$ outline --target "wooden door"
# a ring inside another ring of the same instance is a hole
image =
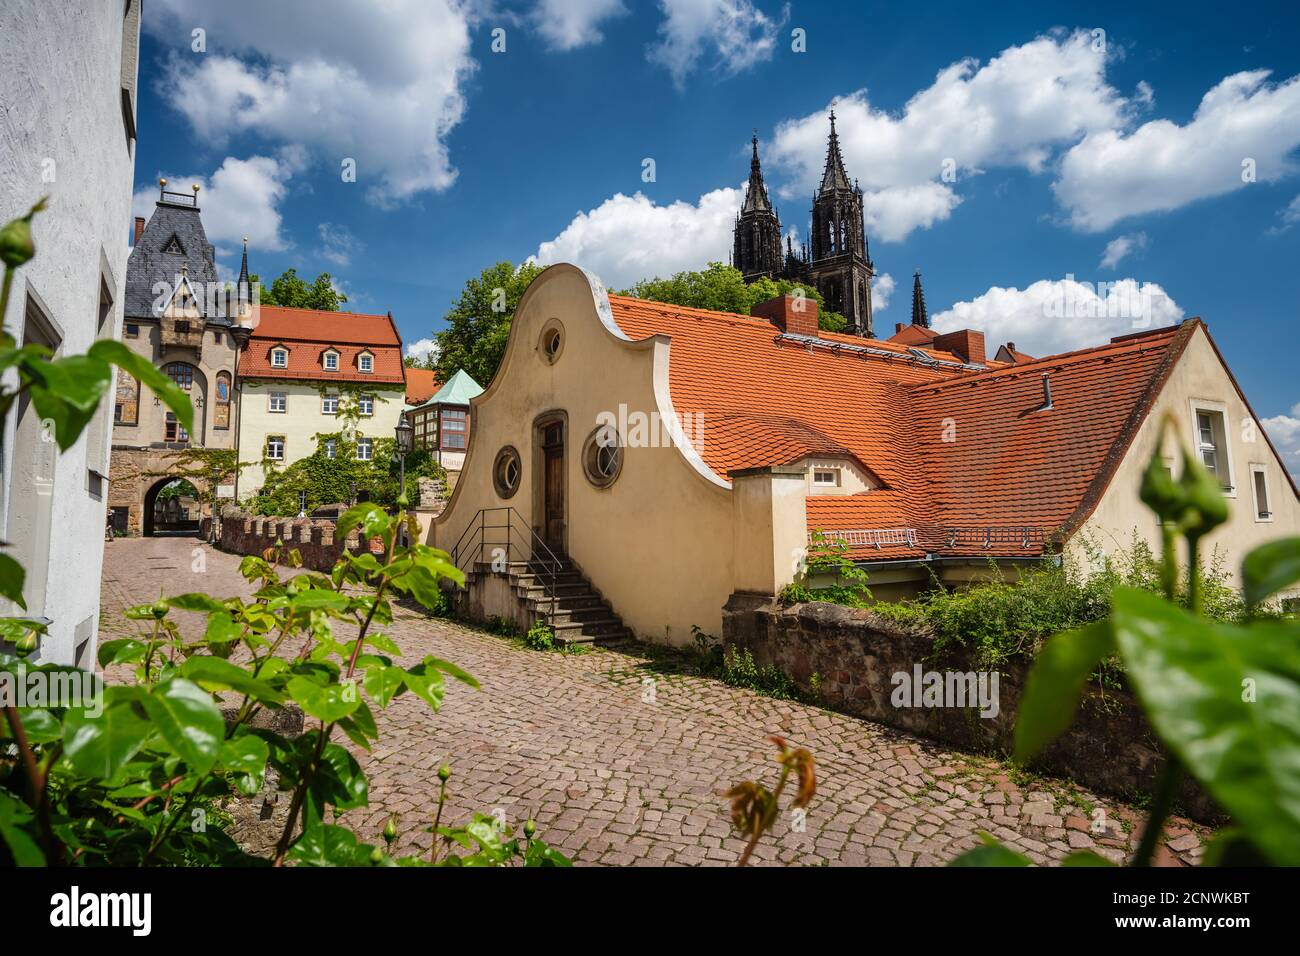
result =
[[[546,544],[557,554],[564,552],[565,536],[565,470],[564,425],[558,422],[545,426],[543,433],[544,466],[543,471],[543,504],[544,512],[543,535]]]

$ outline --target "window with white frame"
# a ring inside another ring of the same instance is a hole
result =
[[[1193,402],[1196,452],[1204,466],[1214,475],[1229,496],[1235,496],[1235,484],[1228,441],[1227,422],[1224,408],[1216,403]]]
[[[368,461],[372,460],[373,454],[373,439],[367,438],[359,438],[357,442],[357,459],[363,461]]]
[[[288,350],[284,348],[274,348],[271,352],[271,363],[272,367],[282,369],[287,368]]]
[[[373,371],[373,356],[368,353],[361,353],[358,357],[358,370],[364,373],[369,373]]]
[[[1251,474],[1251,482],[1254,496],[1255,518],[1257,522],[1273,521],[1266,468],[1263,464],[1252,464],[1250,468]]]
[[[281,435],[273,435],[267,437],[266,450],[266,456],[269,460],[276,461],[280,461],[284,460],[285,448],[285,438]]]
[[[338,352],[328,351],[323,355],[323,366],[325,370],[332,371],[338,371],[339,357]]]
[[[363,395],[358,397],[358,411],[361,416],[370,416],[374,414],[374,397],[369,395]]]
[[[840,483],[840,473],[839,469],[831,468],[814,468],[813,473],[813,485],[819,487],[838,487]]]
[[[339,395],[334,393],[329,393],[322,396],[322,414],[329,415],[338,415]]]
[[[273,413],[284,413],[287,409],[287,392],[269,392],[269,401],[268,410]]]
[[[336,439],[327,439],[324,443],[324,452],[326,458],[333,459],[337,457],[337,443]]]

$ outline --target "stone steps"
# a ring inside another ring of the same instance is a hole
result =
[[[509,562],[503,573],[509,577],[511,590],[521,607],[527,620],[544,622],[551,628],[558,644],[614,644],[629,642],[634,636],[606,600],[571,559],[564,558],[557,562]],[[470,573],[475,575],[495,573],[489,563],[478,563]]]

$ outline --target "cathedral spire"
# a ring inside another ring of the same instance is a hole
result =
[[[833,108],[830,112],[830,131],[825,169],[821,186],[821,193],[836,190],[851,190],[850,184],[845,169],[835,126],[835,116]]]
[[[750,175],[745,198],[741,211],[742,215],[747,212],[767,212],[773,210],[771,205],[762,175],[757,144],[756,129],[751,140],[752,150]]]
[[[925,303],[919,270],[914,273],[914,283],[912,301],[912,316],[911,321],[913,325],[929,328],[930,322]]]
[[[243,241],[243,251],[240,271],[236,286],[239,304],[251,302],[251,290],[248,266],[248,237],[244,236]]]

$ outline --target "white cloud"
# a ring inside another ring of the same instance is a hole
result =
[[[604,39],[598,27],[602,21],[628,13],[621,0],[538,0],[530,19],[552,50],[564,51],[599,43]]]
[[[199,201],[207,239],[215,245],[228,244],[240,245],[244,236],[248,237],[252,248],[264,251],[282,251],[290,245],[281,234],[282,217],[277,207],[287,192],[287,182],[296,170],[293,157],[252,156],[246,160],[228,156],[211,176],[179,176],[164,172],[159,175],[167,179],[169,191],[188,193],[192,183],[200,186]],[[156,186],[149,185],[137,190],[133,198],[133,215],[149,218],[152,214],[160,192]]]
[[[352,256],[364,249],[364,244],[343,225],[325,222],[318,225],[318,232],[322,245],[318,252],[319,255],[340,267],[345,267],[350,264]]]
[[[356,159],[357,179],[372,199],[385,205],[425,191],[447,189],[457,176],[446,147],[446,137],[466,111],[461,85],[476,65],[470,55],[469,12],[455,0],[388,0],[381,4],[362,4],[346,0],[230,0],[216,5],[202,0],[155,0],[145,5],[145,28],[175,52],[157,86],[162,96],[188,119],[198,137],[218,146],[234,133],[251,132],[273,141],[310,146],[322,162],[338,170],[345,158]],[[207,53],[191,53],[191,30],[200,26],[206,31]]]
[[[1107,243],[1100,264],[1100,269],[1115,269],[1121,261],[1135,251],[1145,250],[1148,243],[1148,238],[1145,232],[1139,232],[1119,236]]]
[[[1300,402],[1290,408],[1290,415],[1279,415],[1263,419],[1261,423],[1278,452],[1284,465],[1292,475],[1300,482]]]
[[[865,89],[833,100],[840,142],[848,172],[862,181],[869,234],[890,241],[902,240],[910,231],[947,219],[960,200],[953,185],[992,166],[1018,166],[1037,173],[1045,170],[1054,150],[1077,142],[1087,132],[1112,128],[1121,123],[1128,103],[1105,80],[1105,55],[1094,50],[1090,33],[1056,33],[1005,50],[982,67],[975,59],[963,59],[940,70],[932,84],[914,95],[898,115],[872,105]],[[828,129],[827,110],[779,123],[771,153],[773,161],[791,172],[793,180],[779,191],[784,197],[806,197],[818,186],[824,169]]]
[[[779,33],[788,18],[789,8],[787,4],[778,20],[764,13],[749,0],[659,0],[666,20],[659,27],[660,40],[648,50],[648,60],[668,70],[677,88],[682,89],[687,78],[706,56],[725,76],[738,73],[772,57]]]
[[[1143,213],[1173,210],[1196,200],[1225,194],[1248,185],[1243,163],[1248,163],[1259,181],[1273,181],[1297,171],[1297,163],[1287,155],[1300,145],[1300,75],[1275,85],[1266,82],[1271,71],[1259,70],[1231,74],[1205,94],[1191,122],[1182,126],[1165,119],[1149,121],[1128,134],[1116,128],[1092,132],[1065,154],[1053,191],[1075,227],[1087,231],[1101,231],[1126,218]]]
[[[887,308],[892,294],[895,288],[895,281],[889,273],[882,273],[875,276],[872,285],[872,305],[873,313],[878,312]]]
[[[1279,234],[1287,231],[1300,222],[1300,195],[1297,195],[1287,206],[1278,211],[1280,222],[1267,231],[1271,234]]]
[[[678,271],[702,269],[708,261],[728,261],[734,218],[744,197],[742,188],[722,188],[702,195],[696,204],[681,201],[659,206],[639,192],[630,197],[620,192],[589,211],[581,212],[553,239],[540,244],[534,258],[540,263],[572,262],[598,275],[611,290],[628,287],[643,279],[666,277]]]
[[[406,344],[405,351],[406,357],[413,357],[423,364],[431,356],[435,361],[440,353],[440,347],[433,338],[423,338]]]
[[[984,331],[990,356],[1003,343],[1014,342],[1019,350],[1038,357],[1106,343],[1111,337],[1174,324],[1182,319],[1184,312],[1156,283],[1140,284],[1133,278],[1095,285],[1068,277],[1061,280],[1038,280],[1024,289],[994,287],[970,301],[959,302],[932,317],[932,326],[941,333],[968,328]]]

